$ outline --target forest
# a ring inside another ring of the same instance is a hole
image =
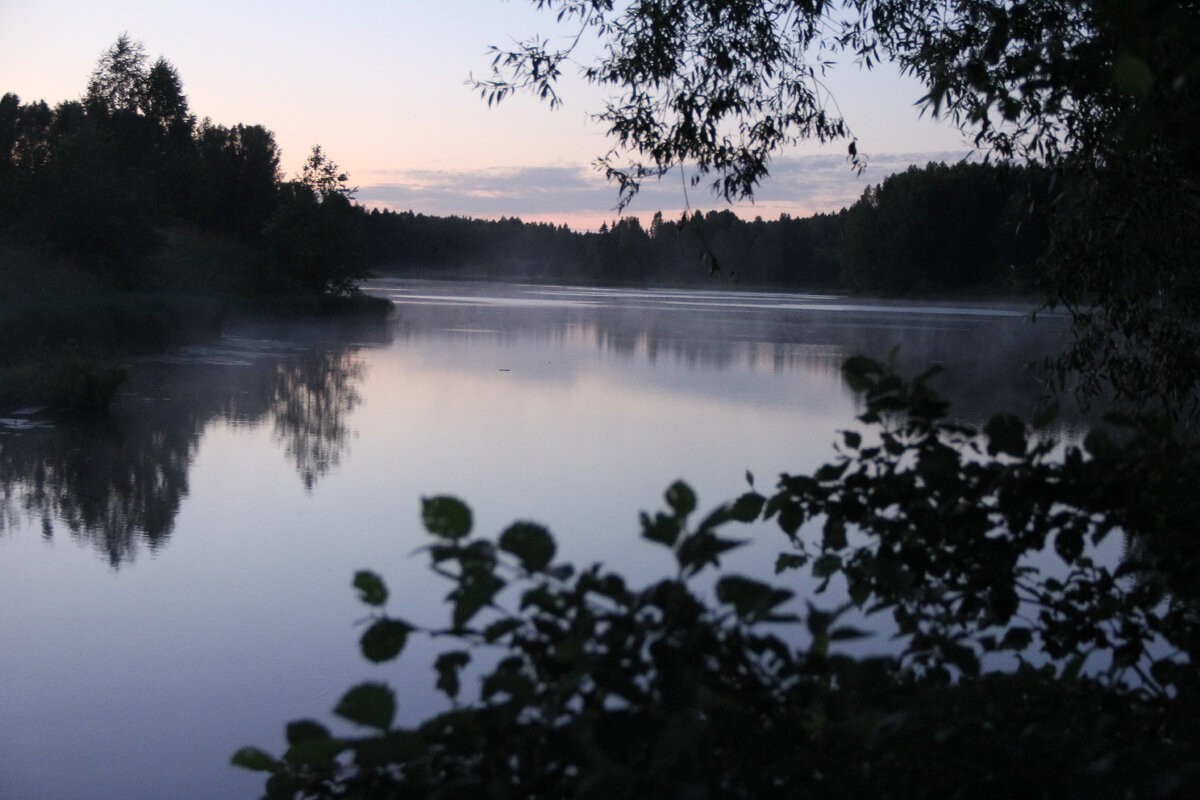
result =
[[[11,92],[0,98],[0,230],[8,247],[26,251],[29,257],[60,259],[100,289],[256,292],[345,293],[365,275],[357,219],[344,174],[315,146],[301,176],[286,181],[280,169],[280,153],[272,132],[260,125],[221,125],[191,114],[180,75],[165,57],[149,63],[142,44],[122,35],[101,57],[81,100],[65,101],[52,108],[44,101],[24,103]],[[209,256],[207,272],[186,260]]]
[[[1021,289],[1031,284],[1033,264],[1045,243],[1044,226],[1019,225],[1021,204],[1045,186],[1043,173],[1028,167],[968,163],[915,166],[872,187],[849,209],[803,218],[746,221],[730,211],[691,212],[671,221],[657,213],[647,229],[636,217],[616,218],[597,232],[575,232],[566,227],[504,218],[497,221],[367,209],[355,203],[348,176],[316,145],[300,175],[286,180],[273,132],[257,124],[222,125],[191,113],[180,75],[165,57],[150,63],[141,44],[123,34],[101,58],[81,100],[24,102],[11,92],[0,98],[0,240],[8,255],[5,280],[33,291],[34,276],[45,281],[48,262],[72,271],[94,291],[253,295],[305,294],[350,295],[369,272],[652,284],[704,284],[715,273],[749,286],[870,292]]]
[[[1046,173],[1033,167],[962,162],[911,167],[869,188],[849,209],[805,217],[746,221],[730,210],[686,213],[675,221],[656,213],[648,228],[631,215],[603,224],[598,232],[571,232],[567,227],[509,219],[494,221],[372,210],[365,219],[369,258],[374,269],[399,274],[676,286],[727,285],[913,296],[959,293],[981,296],[1029,293],[1036,288],[1035,264],[1046,243],[1046,221],[1021,222],[1029,199],[1047,191]]]

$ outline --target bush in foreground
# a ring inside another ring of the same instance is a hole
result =
[[[496,538],[474,537],[469,507],[452,497],[427,498],[422,506],[432,568],[451,582],[448,626],[426,631],[385,611],[389,591],[380,575],[360,570],[352,584],[373,613],[359,646],[372,663],[396,659],[414,633],[454,642],[435,660],[435,686],[455,705],[412,729],[394,726],[396,696],[386,684],[367,682],[348,690],[333,711],[366,733],[340,737],[313,719],[291,722],[282,758],[248,746],[234,754],[234,764],[267,772],[266,797],[711,798],[832,797],[1183,797],[1200,777],[1195,658],[1200,639],[1196,589],[1195,456],[1165,429],[1126,420],[1065,449],[1012,417],[996,416],[980,431],[951,423],[923,377],[909,383],[865,358],[849,360],[845,376],[864,396],[863,430],[843,432],[837,459],[808,476],[783,475],[773,496],[751,490],[695,522],[696,497],[683,482],[667,489],[665,510],[641,516],[642,537],[675,553],[677,573],[641,589],[602,567],[558,563],[552,534],[534,523],[516,522]],[[778,557],[776,574],[801,568],[849,599],[833,610],[808,605],[801,619],[792,590],[758,578],[721,573],[721,556],[744,543],[723,530],[762,518],[776,521],[792,545]],[[838,651],[841,643],[867,635],[844,620],[855,612],[890,615],[899,639],[888,655],[855,658]],[[475,660],[484,663],[478,695],[460,704],[463,671]],[[1109,536],[1125,536],[1125,556],[1110,564],[1096,558],[1096,548]]]

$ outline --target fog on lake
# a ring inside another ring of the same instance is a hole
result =
[[[0,796],[6,799],[163,797],[205,799],[257,796],[262,778],[227,766],[233,750],[248,743],[281,749],[284,721],[305,717],[325,719],[345,687],[364,679],[387,680],[399,689],[401,723],[412,724],[437,707],[430,645],[417,642],[395,665],[371,666],[356,651],[362,611],[349,584],[355,569],[372,568],[393,586],[392,612],[418,622],[439,623],[447,585],[430,575],[421,557],[420,496],[448,492],[471,504],[479,531],[496,533],[514,519],[536,519],[556,533],[564,559],[605,562],[644,582],[671,569],[668,552],[638,543],[637,511],[659,509],[663,490],[678,477],[692,483],[705,509],[744,491],[747,471],[767,490],[780,472],[811,470],[829,457],[836,431],[853,426],[856,400],[841,378],[841,361],[855,352],[885,359],[893,349],[904,373],[943,365],[937,383],[962,421],[981,422],[996,411],[1028,414],[1041,391],[1035,363],[1061,346],[1067,321],[1013,306],[881,303],[830,297],[715,291],[659,291],[380,280],[369,289],[397,303],[391,319],[368,322],[325,320],[310,325],[257,321],[230,325],[220,340],[137,361],[112,413],[101,419],[59,419],[23,410],[0,420],[0,675]],[[784,538],[768,525],[745,530],[760,542],[728,559],[733,570],[766,572]]]

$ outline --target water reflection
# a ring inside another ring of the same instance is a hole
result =
[[[443,387],[456,385],[450,376],[470,372],[503,373],[529,387],[521,402],[547,401],[550,386],[576,385],[600,369],[610,381],[649,388],[658,402],[677,407],[686,401],[731,403],[730,409],[773,408],[805,413],[832,402],[826,387],[837,387],[841,362],[855,352],[881,358],[898,351],[901,369],[916,372],[935,362],[946,365],[940,384],[960,420],[978,422],[1000,410],[1027,414],[1039,391],[1036,373],[1026,365],[1055,350],[1066,324],[1054,319],[1030,326],[1026,308],[849,303],[828,297],[719,292],[647,291],[382,281],[371,290],[397,300],[395,320],[360,324],[329,321],[319,326],[255,323],[229,330],[217,343],[134,364],[128,389],[108,419],[63,421],[49,427],[0,430],[0,530],[34,522],[49,539],[60,529],[97,550],[114,567],[133,559],[140,547],[153,552],[169,540],[203,433],[216,422],[255,428],[269,423],[272,436],[308,492],[345,459],[356,433],[352,421],[367,374],[362,348],[391,344],[409,354],[423,353]],[[481,446],[471,456],[486,464],[493,456]]]
[[[352,432],[348,424],[348,415],[362,400],[357,388],[364,375],[364,364],[352,355],[344,352],[317,351],[305,354],[301,358],[278,363],[268,381],[269,413],[273,421],[275,440],[282,444],[288,457],[300,475],[307,491],[311,491],[319,478],[338,465],[347,448]]]
[[[533,519],[557,533],[563,558],[579,563],[604,562],[638,586],[674,568],[666,550],[637,546],[637,510],[661,508],[661,492],[674,478],[688,479],[706,508],[743,490],[748,469],[766,489],[780,472],[811,471],[830,457],[835,431],[851,423],[855,402],[838,371],[845,355],[862,349],[884,357],[898,340],[908,367],[943,359],[962,416],[976,421],[1024,400],[1022,364],[1047,345],[1018,311],[987,315],[967,309],[830,309],[830,298],[395,283],[377,289],[401,300],[391,321],[374,327],[257,325],[229,331],[218,343],[135,365],[128,388],[108,422],[0,433],[0,498],[11,534],[0,538],[0,606],[7,610],[0,664],[9,691],[0,695],[0,796],[7,798],[179,797],[188,800],[255,796],[261,779],[227,766],[231,750],[247,742],[284,745],[279,721],[330,709],[345,686],[382,677],[355,648],[361,608],[347,582],[356,569],[375,568],[396,588],[397,611],[417,624],[440,624],[446,588],[413,553],[429,543],[419,523],[419,497],[446,491],[471,502],[478,531],[494,534],[516,519]],[[406,725],[433,711],[432,644],[398,669]],[[761,545],[732,553],[724,564],[734,573],[769,576],[782,540],[772,524],[746,529]],[[104,561],[75,546],[41,546],[41,534],[94,547]],[[143,564],[111,572],[141,553]],[[796,579],[800,597],[813,588]]]
[[[171,415],[146,414],[131,426],[120,420],[102,422],[75,420],[57,426],[7,435],[0,439],[0,477],[6,509],[5,526],[15,523],[20,516],[39,520],[43,538],[52,539],[56,523],[66,528],[72,538],[92,544],[114,566],[132,558],[139,542],[153,551],[166,542],[187,487],[188,470],[200,435],[191,418],[184,420]]]
[[[271,421],[275,436],[309,492],[320,478],[340,463],[354,433],[348,418],[359,401],[358,386],[365,374],[358,352],[364,345],[387,344],[389,333],[385,321],[370,324],[331,323],[317,328],[246,323],[211,346],[186,348],[167,357],[145,360],[132,365],[128,392],[119,397],[111,414],[106,417],[57,420],[55,424],[0,432],[0,531],[33,521],[48,540],[60,529],[99,552],[114,568],[134,559],[140,547],[153,553],[168,541],[188,485],[188,473],[205,430],[215,422],[254,427]]]
[[[728,391],[738,392],[732,372],[806,372],[823,378],[838,374],[846,357],[861,353],[883,361],[894,353],[900,371],[913,375],[936,363],[944,369],[935,385],[951,401],[954,414],[965,421],[980,421],[1001,410],[1028,415],[1045,395],[1038,363],[1062,349],[1069,331],[1066,317],[1043,314],[1030,323],[1031,306],[996,304],[921,304],[877,301],[849,302],[840,298],[812,295],[512,286],[501,295],[495,285],[382,280],[372,290],[397,302],[400,340],[418,341],[430,338],[469,339],[487,337],[509,348],[525,342],[558,345],[591,345],[604,354],[628,360],[643,359],[652,365],[660,361],[726,374]]]

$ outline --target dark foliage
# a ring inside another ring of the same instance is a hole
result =
[[[953,165],[931,164],[887,177],[880,185],[869,188],[848,213],[841,254],[842,282],[848,289],[893,294],[926,290],[1001,289],[1032,291],[1039,281],[1035,266],[1046,247],[1048,219],[1027,217],[1030,201],[1046,197],[1049,182],[1044,170],[966,162]]]

